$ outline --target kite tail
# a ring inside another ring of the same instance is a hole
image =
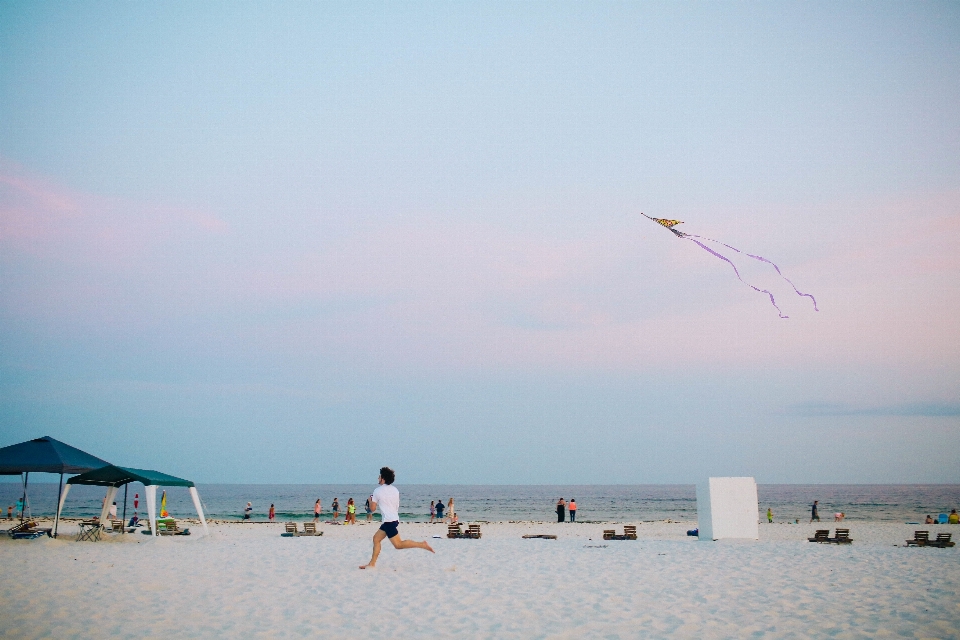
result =
[[[782,279],[789,283],[796,293],[800,296],[811,298],[815,311],[819,311],[816,301],[813,295],[799,291],[793,282],[783,274],[777,265],[772,261],[761,256],[750,254],[740,250],[732,246],[717,240],[701,236],[692,236],[694,237],[717,243],[732,250],[743,254],[756,260],[770,264]]]
[[[738,279],[744,284],[748,286],[752,289],[758,292],[767,294],[772,304],[778,312],[779,316],[784,319],[790,317],[785,315],[776,303],[774,296],[770,291],[759,288],[747,282],[741,277],[737,268],[733,262],[692,237],[688,234],[685,234],[685,238],[696,244],[708,252],[731,265]]]

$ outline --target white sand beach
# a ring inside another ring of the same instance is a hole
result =
[[[437,554],[416,550],[398,551],[386,544],[375,571],[359,571],[358,566],[368,560],[374,525],[340,526],[321,523],[322,537],[281,538],[282,524],[212,523],[209,535],[152,539],[142,535],[106,535],[101,543],[74,542],[69,521],[59,539],[13,540],[0,535],[0,562],[4,577],[0,594],[0,636],[8,638],[135,636],[146,637],[330,637],[343,634],[382,637],[578,638],[677,637],[683,638],[802,637],[873,638],[956,638],[960,632],[960,549],[906,548],[902,544],[917,529],[960,532],[960,527],[847,522],[855,542],[844,546],[807,543],[817,525],[761,524],[759,541],[701,542],[684,534],[694,523],[638,523],[638,541],[602,541],[603,523],[483,523],[481,540],[432,539],[446,531],[443,525],[402,524],[401,535],[411,539],[429,538]],[[526,533],[556,534],[558,540],[523,540]]]

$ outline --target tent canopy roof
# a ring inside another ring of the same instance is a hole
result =
[[[67,484],[77,484],[119,487],[130,482],[139,482],[145,485],[178,486],[191,487],[195,486],[193,482],[156,471],[121,467],[109,465],[73,477],[68,480]]]
[[[64,473],[68,474],[81,473],[109,465],[107,461],[103,460],[48,436],[0,448],[0,474],[7,475],[19,474],[25,472]]]

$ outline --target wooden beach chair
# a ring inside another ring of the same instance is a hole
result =
[[[318,532],[316,528],[316,522],[304,522],[304,530],[302,535],[309,536],[323,536],[323,531]]]
[[[952,533],[938,533],[935,541],[930,541],[927,546],[933,546],[941,548],[946,548],[955,546],[955,543],[951,541]]]
[[[829,530],[816,530],[814,538],[808,538],[808,542],[826,543],[830,542],[829,534]]]
[[[167,521],[163,523],[162,522],[162,526],[158,527],[158,533],[163,536],[170,535],[177,535],[179,531],[177,523],[174,521]]]
[[[111,520],[111,530],[116,533],[122,532],[124,527],[122,520]]]
[[[606,540],[636,540],[637,538],[635,526],[626,525],[624,528],[624,534],[620,535],[616,534],[616,530],[604,530],[603,539]]]
[[[453,539],[462,537],[461,527],[459,523],[452,523],[448,525],[448,532],[447,537]]]
[[[470,524],[466,533],[466,537],[473,539],[480,539],[481,537],[480,524]]]
[[[300,534],[298,530],[297,524],[293,522],[285,523],[285,531],[280,535],[283,537],[298,537]]]
[[[829,542],[839,544],[843,544],[852,543],[852,540],[849,536],[849,529],[845,529],[837,528],[835,537],[829,540]]]
[[[906,546],[926,546],[929,542],[929,531],[923,531],[917,530],[914,535],[914,539],[910,540],[906,540]]]
[[[12,538],[21,533],[28,533],[36,527],[36,522],[31,521],[27,520],[7,530],[7,534]]]

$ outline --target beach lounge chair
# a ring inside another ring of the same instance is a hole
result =
[[[830,542],[829,534],[829,530],[817,530],[813,538],[808,538],[808,542],[826,543]]]
[[[481,537],[480,524],[470,524],[466,533],[466,537],[473,539],[480,539]]]
[[[460,524],[448,524],[448,531],[447,538],[458,538],[462,537],[462,534]]]
[[[280,535],[283,537],[298,537],[300,534],[298,530],[297,524],[293,522],[285,523],[285,531]]]
[[[157,531],[159,535],[166,536],[170,535],[183,536],[190,536],[190,531],[188,528],[180,529],[175,520],[167,520],[158,527]]]
[[[320,531],[319,533],[316,529],[316,523],[312,522],[304,522],[304,530],[302,535],[309,536],[322,536],[324,532]]]
[[[22,533],[28,532],[36,527],[36,522],[30,521],[25,521],[8,530],[7,533],[11,538],[15,537],[17,534]]]
[[[932,546],[942,548],[946,548],[955,546],[955,543],[951,541],[952,533],[938,533],[935,541],[930,541],[927,546]]]
[[[528,534],[521,537],[524,539],[544,539],[557,540],[557,535],[541,534]]]
[[[98,520],[89,520],[87,521],[82,521],[79,525],[79,529],[76,541],[99,541],[104,528],[99,522]]]
[[[112,531],[117,533],[122,532],[124,527],[122,520],[111,520],[111,527]]]
[[[843,529],[837,528],[835,537],[830,539],[829,538],[829,542],[839,544],[843,544],[852,543],[852,540],[849,536],[849,529]]]
[[[635,526],[627,525],[624,528],[624,535],[617,535],[615,530],[604,530],[603,539],[606,540],[636,540],[637,538]]]
[[[914,539],[910,540],[906,540],[906,546],[926,546],[929,542],[929,531],[921,531],[917,530],[919,531],[915,531]]]

